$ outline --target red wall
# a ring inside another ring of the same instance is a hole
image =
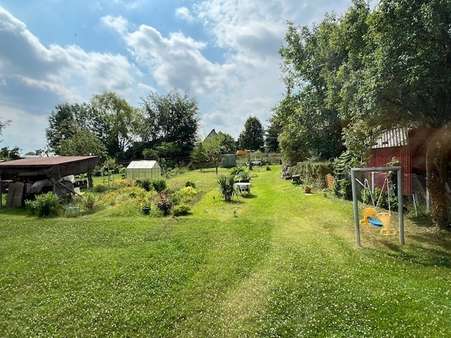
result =
[[[382,167],[387,165],[387,163],[391,162],[394,157],[399,160],[402,168],[403,182],[403,195],[412,195],[412,182],[411,178],[412,168],[412,161],[410,152],[407,146],[403,147],[396,147],[376,149],[372,149],[369,161],[367,167]],[[384,180],[385,176],[384,174],[380,174],[375,176],[375,180],[376,186],[382,187]]]

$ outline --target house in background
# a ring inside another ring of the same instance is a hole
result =
[[[212,129],[209,134],[205,137],[204,141],[211,138],[218,135],[217,134],[217,133],[215,129]]]
[[[403,194],[410,197],[414,194],[418,201],[427,203],[426,172],[426,153],[428,141],[436,136],[440,137],[443,133],[450,133],[450,129],[412,128],[397,128],[383,132],[379,137],[371,150],[367,167],[378,167],[385,166],[394,160],[399,161],[403,174]],[[374,179],[376,186],[382,186],[384,178],[383,175],[376,175]],[[448,155],[449,167],[451,170],[451,144]],[[448,182],[447,190],[451,186],[451,182]]]

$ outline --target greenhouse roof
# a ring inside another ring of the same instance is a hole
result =
[[[146,169],[159,168],[158,162],[154,160],[143,160],[139,161],[133,161],[128,165],[127,169]]]

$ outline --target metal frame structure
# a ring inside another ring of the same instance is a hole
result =
[[[356,173],[363,172],[363,173],[368,172],[392,172],[396,171],[397,175],[398,199],[398,208],[399,230],[399,240],[401,245],[405,245],[404,222],[403,207],[403,203],[402,168],[398,166],[394,167],[383,167],[361,168],[352,168],[351,171],[352,191],[353,203],[353,208],[355,227],[355,232],[356,242],[357,246],[361,247],[361,241],[360,224],[358,204],[358,194],[356,182]]]

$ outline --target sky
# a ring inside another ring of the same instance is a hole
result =
[[[153,90],[163,94],[173,90],[182,91],[194,97],[199,105],[200,135],[205,136],[213,128],[238,136],[245,121],[249,116],[257,116],[265,125],[271,114],[272,109],[283,96],[284,88],[281,77],[279,49],[282,45],[288,21],[301,25],[311,25],[319,22],[326,13],[342,14],[349,6],[352,0],[109,0],[0,0],[0,120],[11,120],[0,139],[0,146],[19,146],[23,153],[46,147],[45,130],[48,124],[48,117],[55,105],[66,102],[72,103],[88,101],[92,96],[107,91],[114,91],[128,100],[130,104],[138,106],[143,98]]]

